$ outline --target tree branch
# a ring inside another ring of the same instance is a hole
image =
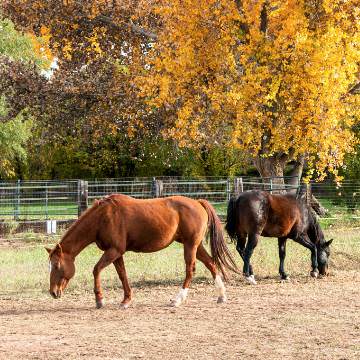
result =
[[[353,95],[358,94],[360,94],[360,82],[359,82],[353,86],[348,92],[348,93]]]
[[[120,25],[115,23],[110,17],[103,15],[98,15],[95,19],[95,21],[97,21],[107,25],[108,26],[120,31],[124,31],[125,29],[135,34],[149,39],[155,41],[157,41],[158,37],[157,34],[151,31],[144,29],[130,21],[130,23]]]

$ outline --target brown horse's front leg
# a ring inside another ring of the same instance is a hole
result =
[[[121,303],[121,307],[125,309],[128,308],[132,300],[132,291],[129,284],[128,280],[124,263],[123,256],[120,256],[119,258],[115,260],[113,264],[114,264],[115,267],[119,277],[122,283],[124,292],[124,298],[122,302]]]
[[[112,248],[107,250],[106,250],[98,262],[95,266],[93,270],[94,280],[94,290],[96,303],[96,307],[99,308],[103,307],[103,298],[100,280],[100,274],[101,270],[115,261],[120,255],[119,251],[116,249]]]

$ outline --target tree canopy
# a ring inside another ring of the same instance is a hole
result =
[[[15,175],[17,168],[26,157],[27,153],[26,146],[31,134],[31,121],[25,121],[21,112],[17,113],[15,117],[9,116],[9,105],[3,95],[0,99],[0,118],[9,118],[7,122],[0,122],[0,151],[1,155],[0,162],[0,177],[10,177]],[[12,61],[17,61],[21,63],[32,61],[35,65],[40,67],[45,65],[45,61],[34,54],[33,41],[35,40],[29,35],[22,35],[16,32],[12,23],[8,20],[2,20],[0,23],[0,58],[4,64],[5,60]],[[2,81],[2,85],[7,81]]]
[[[354,142],[351,126],[359,114],[359,96],[356,91],[359,81],[360,37],[360,7],[357,0],[321,0],[284,1],[214,0],[193,2],[188,0],[87,1],[4,0],[2,6],[3,14],[14,22],[17,29],[42,38],[41,46],[36,47],[39,53],[56,57],[59,68],[54,72],[50,82],[32,71],[23,76],[8,76],[7,88],[2,90],[15,113],[30,105],[33,111],[58,136],[60,130],[71,134],[74,130],[95,132],[100,138],[107,133],[125,132],[130,139],[140,132],[161,133],[166,137],[175,139],[180,146],[200,148],[215,144],[239,150],[251,158],[262,176],[283,175],[286,164],[292,161],[300,171],[306,160],[310,176],[315,168],[320,177],[327,171],[337,174],[347,152],[351,152]],[[2,74],[12,66],[6,63]]]

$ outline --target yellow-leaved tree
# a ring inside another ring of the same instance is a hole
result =
[[[104,129],[104,118],[121,120],[114,123],[116,128],[120,127],[125,116],[131,135],[133,127],[146,127],[151,120],[154,129],[162,129],[163,135],[175,138],[181,146],[204,147],[215,143],[239,149],[250,157],[262,176],[282,176],[287,165],[293,165],[293,175],[301,175],[305,160],[309,175],[323,176],[328,171],[336,175],[346,152],[351,152],[354,142],[351,127],[358,115],[360,79],[360,0],[171,0],[82,1],[34,0],[3,0],[1,7],[5,15],[11,18],[19,29],[47,37],[47,43],[52,54],[58,58],[59,69],[53,76],[51,94],[55,94],[53,109],[58,109],[57,94],[67,94],[76,106],[85,110],[88,121]],[[69,120],[74,116],[69,111]]]
[[[292,161],[294,174],[301,175],[305,159],[308,165],[308,176],[316,169],[318,176],[323,176],[327,170],[336,175],[345,153],[352,150],[353,140],[351,129],[359,104],[359,95],[352,94],[352,89],[358,82],[360,55],[360,5],[358,0],[286,1],[175,0],[170,3],[162,0],[155,10],[161,19],[163,26],[159,32],[157,41],[148,55],[149,70],[137,78],[143,94],[152,106],[163,106],[170,110],[166,135],[176,137],[183,146],[201,145],[210,142],[222,142],[247,152],[262,176],[283,176],[286,165]]]

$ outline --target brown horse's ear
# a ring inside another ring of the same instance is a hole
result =
[[[60,244],[58,244],[55,246],[54,253],[55,253],[59,256],[63,255],[62,254],[62,248]]]
[[[45,247],[45,248],[49,255],[52,251],[53,250],[47,247]]]

